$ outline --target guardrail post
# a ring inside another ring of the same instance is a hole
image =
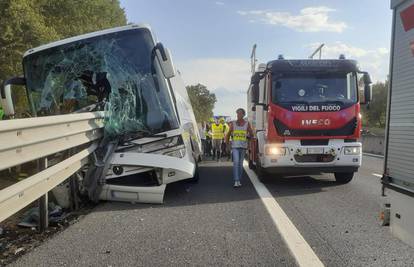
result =
[[[39,207],[39,230],[40,232],[44,232],[48,227],[48,222],[49,224],[48,217],[48,194],[44,194],[46,195],[41,196],[38,201]]]
[[[44,232],[48,227],[49,223],[48,218],[48,193],[45,194],[38,199],[39,217],[39,230],[40,232]],[[47,161],[47,157],[43,158],[38,160],[38,170],[39,172],[47,168],[48,163]]]

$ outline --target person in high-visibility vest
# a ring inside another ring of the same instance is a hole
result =
[[[232,147],[233,167],[233,171],[234,187],[241,187],[241,179],[243,168],[243,163],[244,157],[248,144],[247,138],[253,136],[253,131],[249,122],[244,119],[246,113],[244,109],[240,108],[236,110],[237,116],[237,120],[231,123],[229,131],[226,136],[226,143],[229,144],[230,137],[232,137],[232,141],[231,145]]]
[[[222,153],[222,156],[230,158],[230,152],[228,148],[231,147],[227,145],[224,139],[223,140],[221,149]],[[224,118],[220,118],[220,122],[223,126],[224,130],[224,136],[226,136],[229,130],[229,126],[226,122]]]
[[[217,119],[211,126],[212,143],[213,153],[213,160],[216,159],[219,161],[221,156],[221,145],[224,138],[224,128],[223,124],[219,123],[219,122]]]
[[[210,118],[207,124],[206,125],[206,156],[212,156],[212,139],[211,130],[211,126],[214,122],[214,118]]]

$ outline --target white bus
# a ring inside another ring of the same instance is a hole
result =
[[[166,184],[186,179],[198,180],[197,162],[201,159],[201,143],[192,107],[186,89],[178,71],[175,70],[169,50],[156,40],[149,26],[145,25],[128,25],[120,27],[86,34],[62,40],[31,49],[24,54],[23,61],[24,76],[10,79],[4,83],[1,94],[2,105],[9,116],[14,114],[13,101],[10,93],[10,85],[16,84],[25,85],[29,101],[31,113],[33,117],[69,114],[83,112],[104,112],[105,119],[104,136],[88,165],[79,175],[83,189],[93,201],[98,199],[137,202],[162,202]]]

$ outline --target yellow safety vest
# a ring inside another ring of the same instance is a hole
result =
[[[212,139],[223,139],[224,137],[224,128],[222,124],[216,125],[217,124],[212,124]]]
[[[242,148],[246,149],[247,147],[247,136],[248,122],[246,121],[243,126],[239,126],[236,122],[233,122],[232,144],[232,148]]]
[[[233,130],[233,140],[236,141],[247,141],[247,130]]]

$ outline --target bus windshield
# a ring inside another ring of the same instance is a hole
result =
[[[153,134],[178,128],[178,121],[173,104],[171,94],[163,76],[157,73],[152,60],[152,50],[154,45],[150,32],[146,29],[136,29],[111,33],[45,49],[26,56],[23,61],[28,93],[32,111],[37,116],[43,116],[102,110],[105,110],[105,134],[116,135],[134,132],[141,132],[145,134]]]
[[[316,74],[314,73],[305,75],[301,74],[293,74],[281,75],[273,78],[272,83],[272,103],[320,103],[339,102],[345,104],[357,103],[357,81],[355,73],[331,74]]]

